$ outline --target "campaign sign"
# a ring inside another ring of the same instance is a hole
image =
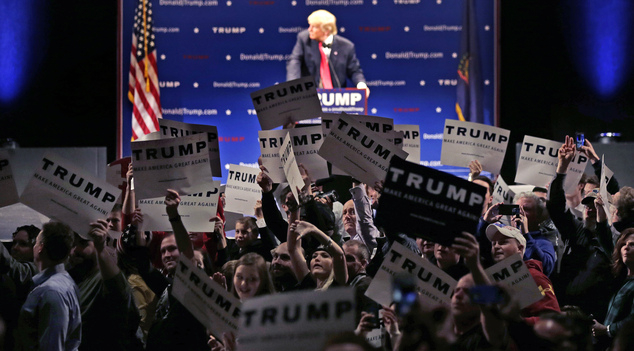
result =
[[[418,125],[414,125],[398,124],[394,126],[394,130],[403,132],[403,150],[408,153],[407,161],[419,164],[420,162],[421,147],[420,126]]]
[[[105,219],[112,209],[120,195],[121,190],[94,176],[55,154],[49,152],[44,155],[21,196],[20,201],[31,208],[52,219],[66,223],[78,234],[84,236],[89,232],[90,228],[89,224],[99,219]]]
[[[403,233],[433,241],[447,246],[451,244],[455,236],[462,231],[475,232],[487,191],[484,187],[447,173],[413,163],[397,158],[392,158],[377,211],[376,224],[391,233]]]
[[[558,162],[558,151],[563,143],[555,141],[529,136],[525,136],[524,138],[516,173],[515,182],[525,184],[529,184],[544,187],[551,182],[555,175]],[[563,187],[567,193],[574,192],[579,181],[585,170],[588,159],[584,154],[577,153],[571,161]]]
[[[178,211],[185,227],[189,232],[213,232],[214,228],[214,221],[209,221],[216,216],[220,189],[220,181],[213,181],[207,186],[197,188],[194,193],[187,195],[181,197],[181,201],[178,207]],[[144,216],[143,229],[150,231],[172,231],[172,227],[167,216],[164,202],[165,196],[161,197],[138,200],[139,206]]]
[[[367,184],[371,184],[384,179],[391,159],[395,156],[406,159],[407,153],[391,142],[383,135],[372,131],[364,125],[357,122],[353,117],[341,115],[326,137],[318,154],[346,173]]]
[[[15,181],[11,167],[11,163],[8,150],[4,149],[0,149],[0,207],[11,205],[20,202],[17,189]]]
[[[605,155],[602,155],[602,160],[601,175],[599,191],[603,202],[603,207],[608,219],[611,218],[611,213],[609,203],[610,196],[607,190],[607,185],[611,178],[612,178],[614,173],[609,169],[605,163]]]
[[[172,189],[183,195],[189,194],[191,190],[202,184],[210,183],[212,180],[211,169],[209,165],[208,138],[207,134],[195,134],[189,136],[131,143],[133,169],[135,181],[135,194],[137,199],[144,199],[164,196],[167,189]]]
[[[209,278],[205,271],[195,266],[183,255],[180,259],[174,277],[173,287],[171,293],[186,309],[218,339],[222,340],[223,333],[228,332],[237,333],[241,308],[241,301],[219,284]]]
[[[328,135],[331,129],[337,126],[337,121],[342,115],[353,119],[360,123],[362,123],[373,132],[383,134],[387,134],[394,130],[394,126],[393,119],[384,117],[363,115],[348,115],[344,113],[340,114],[336,114],[322,113],[321,116],[322,130],[324,135]]]
[[[390,134],[392,135],[387,138],[387,139],[391,141],[394,145],[398,146],[402,151],[403,149],[404,137],[404,133],[403,131],[399,131],[393,130]]]
[[[191,124],[165,119],[159,119],[159,132],[162,138],[169,138],[182,137],[200,133],[206,133],[208,137],[207,140],[208,144],[210,164],[212,175],[216,177],[222,177],[222,174],[219,149],[219,143],[217,127],[209,125]]]
[[[512,204],[515,196],[515,193],[511,190],[507,184],[503,179],[501,175],[499,175],[495,183],[492,196],[493,198],[492,203],[495,204],[501,202],[505,204]]]
[[[347,116],[353,118],[359,122],[364,124],[373,131],[383,134],[388,134],[392,132],[394,128],[393,119],[384,117],[363,115],[348,115],[344,113],[339,114],[329,113],[321,113],[321,124],[324,137],[326,137],[341,115]],[[348,175],[347,173],[333,165],[332,165],[330,173],[340,175]]]
[[[457,282],[450,276],[428,260],[417,255],[412,251],[397,242],[394,242],[381,265],[380,269],[375,276],[367,290],[365,295],[384,306],[388,306],[393,302],[392,291],[392,283],[393,277],[399,274],[408,274],[412,276],[416,284],[416,289],[420,296],[428,306],[442,305],[449,306],[451,302],[451,298]]]
[[[269,351],[288,350],[317,351],[321,350],[326,339],[332,334],[347,330],[355,330],[355,305],[354,290],[350,288],[331,288],[325,291],[302,291],[262,296],[249,299],[244,302],[240,318],[240,325],[238,339],[238,351]]]
[[[520,253],[513,255],[486,269],[485,272],[492,282],[506,284],[510,289],[511,296],[516,296],[522,309],[542,299],[543,296],[524,262]]]
[[[318,117],[322,112],[320,102],[317,94],[315,82],[313,77],[309,76],[282,83],[263,89],[254,92],[250,94],[261,128],[267,130],[293,122]]]
[[[341,88],[329,89],[323,89],[319,88],[317,92],[321,103],[322,111],[326,113],[344,113],[342,112],[353,114],[365,114],[367,109],[367,101],[365,89],[345,89]]]
[[[287,135],[284,140],[282,147],[279,151],[279,156],[287,181],[296,200],[299,202],[298,189],[303,189],[305,185],[304,180],[303,180],[296,161],[294,153],[290,135]]]
[[[477,160],[482,164],[483,170],[499,175],[508,144],[510,134],[509,130],[504,129],[478,123],[466,122],[446,118],[445,123],[441,155],[441,163],[444,165],[467,167],[471,161]]]
[[[316,126],[288,129],[290,137],[291,135],[294,153],[298,164],[303,164],[309,172],[310,175],[313,180],[317,179],[328,178],[329,176],[326,160],[319,155],[318,152],[323,142],[324,138],[321,125]]]
[[[285,177],[282,165],[279,156],[279,151],[285,138],[288,133],[288,129],[277,129],[275,130],[262,130],[258,131],[260,146],[262,164],[267,170],[267,175],[271,178],[274,183],[280,183],[285,182],[286,177]]]
[[[284,139],[288,133],[291,137],[294,153],[298,164],[303,164],[308,170],[313,179],[320,179],[329,177],[326,160],[319,156],[318,151],[322,144],[324,137],[321,126],[313,126],[301,128],[268,130],[258,131],[262,161],[263,166],[267,169],[267,173],[274,183],[281,183],[287,181],[283,171],[278,152]]]
[[[229,171],[226,187],[226,204],[225,211],[233,212],[248,215],[253,215],[256,201],[261,199],[261,189],[256,180],[260,170],[256,168],[230,164]]]

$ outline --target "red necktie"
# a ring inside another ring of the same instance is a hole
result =
[[[320,72],[320,76],[322,84],[323,89],[332,89],[333,87],[330,72],[328,61],[324,51],[323,52],[322,42],[319,42],[319,48],[321,56]]]

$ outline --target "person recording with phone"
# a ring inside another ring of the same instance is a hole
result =
[[[544,209],[540,207],[544,206],[536,195],[530,192],[523,192],[516,196],[514,205],[506,205],[502,203],[497,203],[491,206],[480,220],[484,224],[478,226],[477,236],[483,249],[484,262],[491,264],[493,260],[491,256],[484,252],[484,248],[490,248],[490,244],[483,241],[488,241],[485,234],[487,225],[498,222],[505,216],[510,216],[510,221],[514,227],[518,228],[526,240],[524,260],[534,259],[539,261],[543,264],[544,273],[548,276],[553,272],[557,258],[553,245],[550,240],[543,236],[539,228],[539,219]]]
[[[297,34],[297,40],[286,66],[288,81],[307,76],[315,77],[318,87],[328,89],[348,87],[348,80],[352,82],[353,86],[359,89],[365,89],[368,98],[370,91],[366,85],[366,81],[357,56],[354,44],[349,40],[337,34],[336,17],[331,13],[325,10],[316,10],[308,18],[309,28]]]

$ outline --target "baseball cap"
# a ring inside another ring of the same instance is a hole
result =
[[[526,247],[526,239],[522,234],[519,229],[511,226],[499,226],[495,224],[490,224],[486,230],[486,234],[487,238],[491,241],[493,236],[498,232],[508,237],[516,239],[523,247]]]
[[[585,195],[585,196],[581,202],[584,205],[589,205],[593,203],[599,193],[599,189],[598,188],[594,188],[596,189],[593,189]]]

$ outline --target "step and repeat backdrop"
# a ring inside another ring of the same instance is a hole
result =
[[[256,165],[260,151],[258,139],[259,124],[249,93],[286,81],[286,64],[299,32],[308,27],[307,16],[315,10],[326,9],[337,17],[338,34],[353,41],[371,93],[368,102],[368,115],[392,118],[395,124],[420,125],[421,164],[454,172],[456,167],[445,167],[440,164],[443,127],[447,118],[457,118],[455,108],[461,33],[463,25],[463,1],[452,0],[152,0],[152,9],[148,13],[154,24],[154,40],[156,46],[163,118],[189,123],[217,126],[223,168],[229,164]],[[478,0],[476,8],[484,90],[484,117],[487,124],[494,123],[494,0]],[[132,105],[127,98],[128,70],[136,0],[121,0],[121,15],[121,155],[130,155]],[[227,172],[224,168],[222,182],[226,181]]]

